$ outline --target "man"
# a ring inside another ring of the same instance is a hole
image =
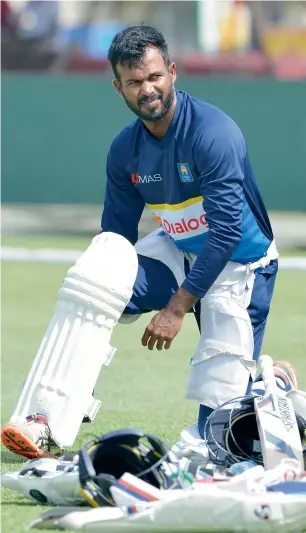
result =
[[[170,62],[165,39],[156,29],[146,26],[126,28],[115,37],[109,50],[109,59],[115,75],[114,87],[138,118],[118,134],[111,145],[107,160],[107,183],[101,232],[119,234],[135,246],[138,256],[138,269],[132,295],[121,317],[121,322],[130,322],[146,311],[158,311],[148,325],[142,337],[142,344],[149,349],[169,349],[173,340],[180,330],[186,313],[194,310],[200,329],[200,340],[192,361],[187,396],[200,404],[197,430],[203,438],[205,420],[214,408],[231,398],[244,395],[254,378],[278,268],[277,253],[268,216],[256,184],[243,135],[233,120],[220,110],[175,89],[176,73],[175,63]],[[138,225],[145,205],[150,209],[160,228],[138,242]],[[22,439],[27,433],[27,447],[48,437],[32,437],[33,416],[21,431]],[[15,445],[2,437],[3,444],[20,453]],[[47,417],[39,420],[35,413],[34,425],[50,422]],[[281,364],[278,372],[287,374],[292,371]]]
[[[130,315],[160,309],[147,326],[141,342],[150,349],[168,349],[182,326],[184,315],[201,301],[201,336],[196,354],[193,358],[187,396],[200,402],[199,428],[201,434],[206,416],[220,402],[245,393],[249,376],[253,377],[261,347],[278,265],[271,226],[253,174],[244,138],[237,125],[222,111],[175,89],[176,72],[175,64],[170,62],[166,43],[162,35],[152,27],[141,26],[126,29],[115,37],[109,51],[109,59],[115,75],[114,87],[139,119],[120,132],[111,145],[107,163],[107,185],[102,224],[103,231],[114,231],[124,236],[134,244],[137,240],[137,228],[145,204],[164,230],[137,244],[139,268],[133,296],[126,310]],[[175,265],[184,257],[185,272],[176,273]],[[177,260],[170,260],[166,251],[171,249]]]

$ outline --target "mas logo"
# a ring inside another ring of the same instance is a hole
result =
[[[181,182],[193,182],[194,180],[188,163],[177,163],[178,170]]]
[[[134,184],[138,184],[154,182],[158,182],[162,181],[162,178],[160,174],[148,175],[141,176],[137,173],[132,173],[131,176],[131,182]]]

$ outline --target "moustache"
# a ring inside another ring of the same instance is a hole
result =
[[[156,101],[161,100],[162,96],[163,95],[153,95],[155,96],[148,97],[144,97],[139,100],[139,105],[142,105],[144,103],[151,103]]]

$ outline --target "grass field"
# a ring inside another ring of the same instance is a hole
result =
[[[183,329],[168,352],[150,352],[141,346],[140,339],[149,318],[149,314],[130,326],[118,325],[111,341],[118,351],[110,367],[102,372],[96,390],[96,396],[104,402],[93,425],[84,424],[74,448],[75,450],[93,434],[99,434],[119,427],[137,427],[155,433],[170,443],[178,438],[180,430],[196,419],[197,405],[184,399],[185,388],[188,377],[188,361],[194,350],[198,337],[197,328],[191,316],[186,317]],[[32,361],[50,318],[56,301],[58,289],[67,269],[67,265],[61,265],[3,262],[2,270],[2,424],[7,421],[18,398],[22,384],[26,377]],[[306,347],[305,326],[306,272],[279,272],[277,284],[264,344],[264,351],[274,358],[289,360],[297,367],[301,388],[306,388]],[[29,522],[40,514],[45,508],[28,503],[26,499],[8,490],[2,489],[2,533],[22,533]],[[56,247],[83,249],[87,246],[88,239],[52,238],[37,237],[28,239],[12,238],[3,239],[2,244],[7,246]],[[2,448],[2,471],[19,469],[22,459]]]
[[[56,248],[73,249],[84,250],[90,242],[90,237],[71,235],[68,237],[65,235],[36,235],[22,236],[13,235],[9,236],[2,237],[2,246],[15,247],[24,247],[32,249],[35,248]],[[285,249],[281,250],[281,256],[306,256],[306,248],[300,248],[294,249]]]

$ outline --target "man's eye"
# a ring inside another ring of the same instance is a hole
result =
[[[154,75],[153,75],[151,79],[154,80],[156,80],[160,78],[161,77],[163,76],[160,74],[156,74]]]

